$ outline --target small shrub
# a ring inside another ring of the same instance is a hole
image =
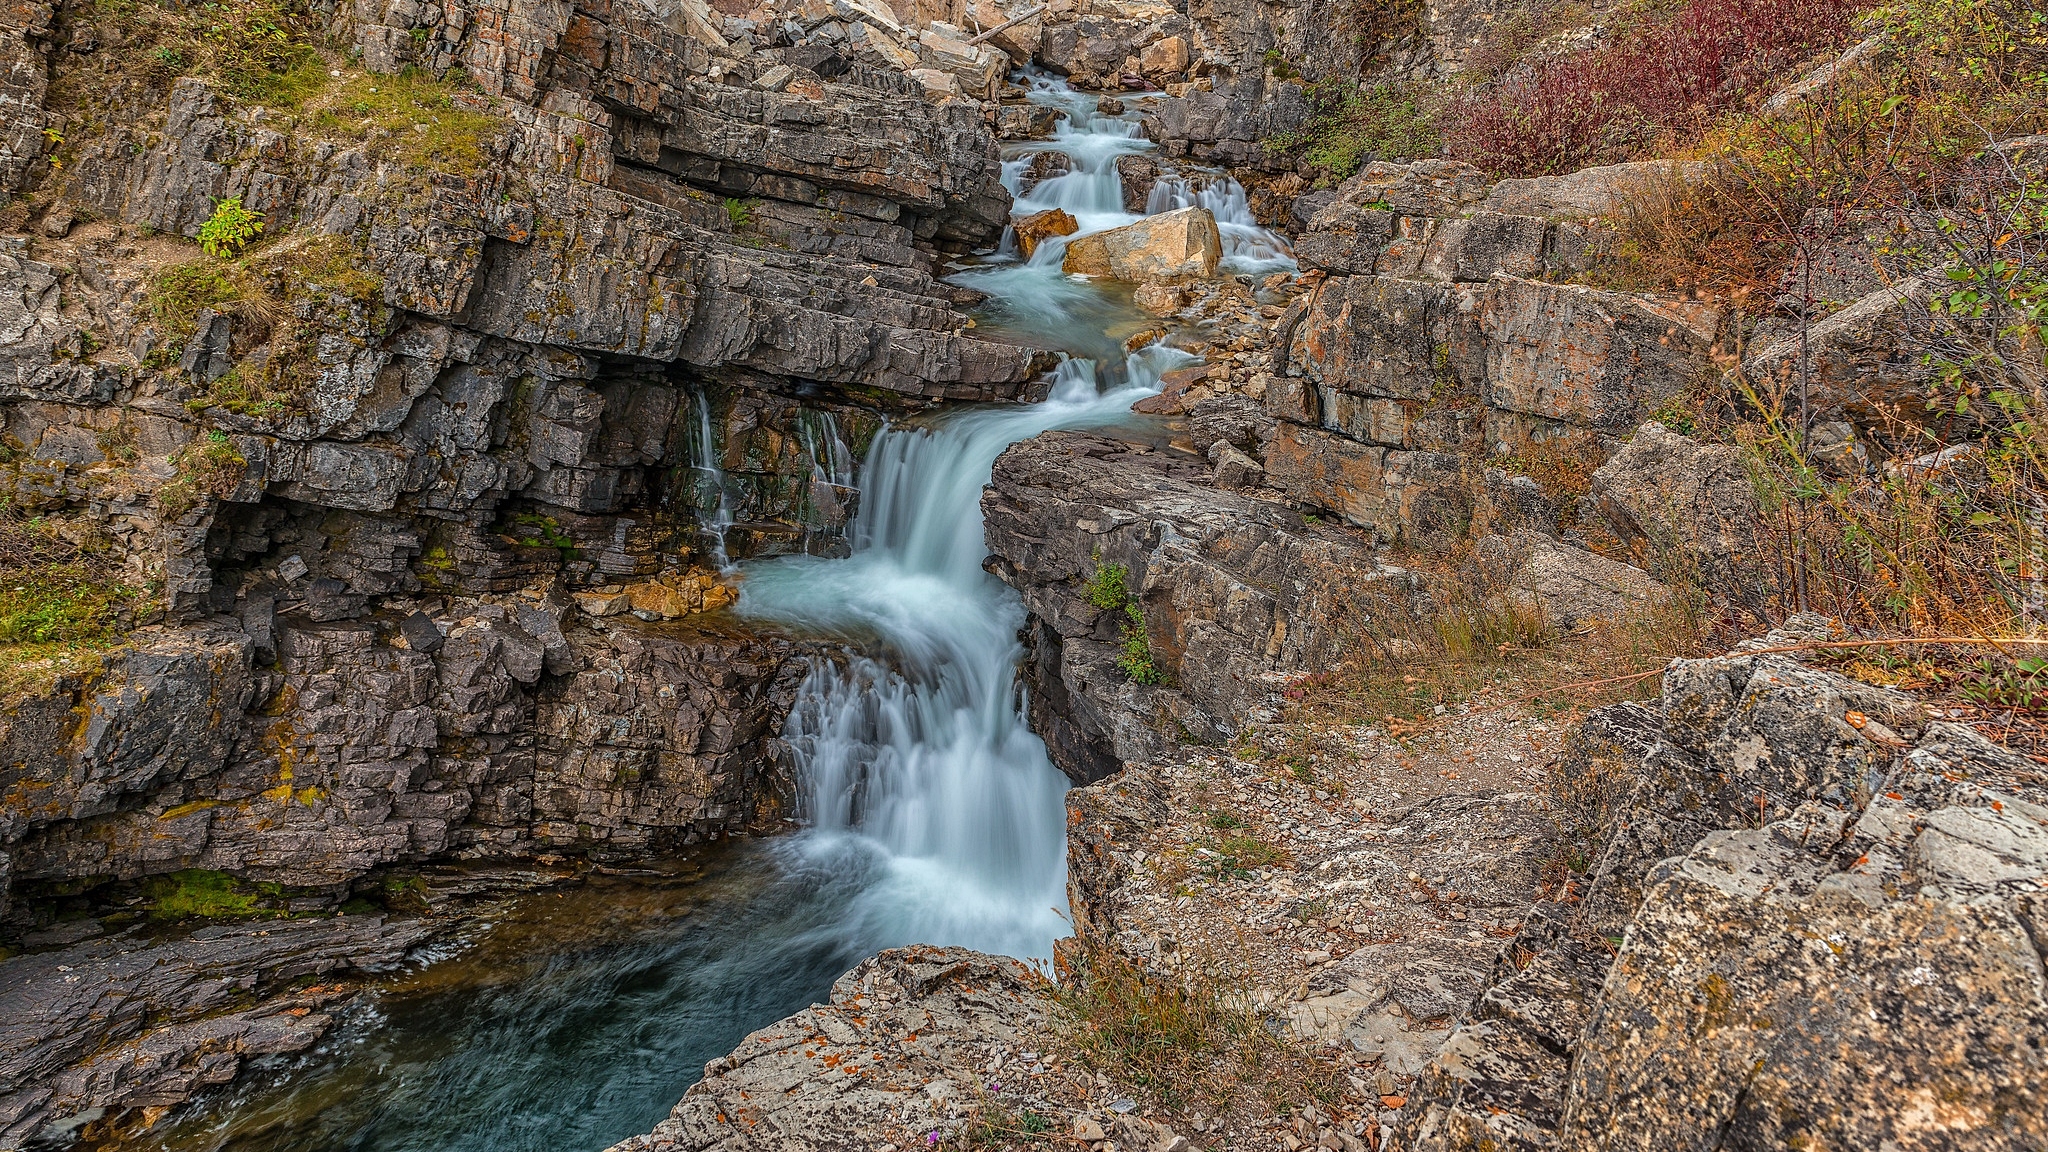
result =
[[[237,254],[264,229],[264,214],[246,208],[238,196],[217,200],[213,215],[201,226],[197,239],[203,251],[217,258],[228,258]]]
[[[351,73],[311,104],[313,125],[324,134],[372,142],[373,150],[418,173],[467,176],[477,174],[490,162],[496,137],[504,130],[502,120],[462,103],[463,81],[454,73],[444,80],[410,67],[398,75]]]
[[[1086,580],[1085,591],[1090,604],[1107,612],[1120,614],[1123,618],[1118,624],[1120,649],[1115,659],[1116,666],[1133,682],[1148,685],[1164,684],[1164,674],[1153,656],[1142,607],[1129,587],[1129,570],[1121,564],[1100,564],[1098,556],[1098,569]]]
[[[177,519],[196,506],[207,496],[224,497],[234,491],[247,467],[248,461],[225,433],[216,430],[208,432],[178,451],[171,459],[179,474],[157,491],[157,501],[167,518]]]
[[[1350,80],[1311,90],[1310,96],[1317,113],[1302,129],[1275,138],[1268,145],[1279,153],[1321,167],[1334,179],[1346,179],[1370,161],[1413,159],[1435,155],[1442,146],[1433,109],[1414,90],[1384,83],[1365,90]]]
[[[1169,1108],[1197,1106],[1219,1111],[1250,1097],[1268,1110],[1309,1098],[1337,1099],[1341,1074],[1336,1063],[1292,1042],[1263,1018],[1248,983],[1209,958],[1197,958],[1172,976],[1151,973],[1135,960],[1112,947],[1094,943],[1083,936],[1073,970],[1055,994],[1062,1042],[1080,1064]]]
[[[726,198],[722,205],[732,231],[737,232],[748,230],[753,226],[755,221],[753,204],[736,198]]]

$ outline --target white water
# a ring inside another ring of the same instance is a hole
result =
[[[1045,958],[1066,929],[1064,779],[1026,723],[1026,703],[1015,684],[1024,611],[1014,592],[980,568],[986,551],[979,501],[995,460],[1010,444],[1054,428],[1105,426],[1129,419],[1132,402],[1157,390],[1159,375],[1194,358],[1159,344],[1126,355],[1106,325],[1130,318],[1096,287],[1060,274],[1061,239],[1041,247],[1029,262],[995,262],[955,277],[988,293],[1014,325],[1064,348],[1096,356],[1064,361],[1046,401],[1032,406],[958,411],[928,427],[890,427],[878,435],[861,469],[850,559],[790,557],[746,565],[739,613],[844,639],[844,656],[814,663],[783,732],[803,771],[806,830],[787,845],[793,865],[861,879],[844,920],[848,934],[876,948],[911,942],[963,945],[1021,957]],[[1073,160],[1070,173],[1044,181],[1015,203],[1017,215],[1059,206],[1074,215],[1084,234],[1137,220],[1123,209],[1115,157],[1150,148],[1129,121],[1094,115],[1095,99],[1039,78],[1032,97],[1066,112],[1053,144]],[[1013,193],[1023,165],[1005,168]],[[1250,220],[1239,188],[1234,210]],[[1269,251],[1285,247],[1261,229]]]

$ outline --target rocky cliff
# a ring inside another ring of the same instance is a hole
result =
[[[844,552],[854,461],[884,419],[944,401],[1016,399],[1043,369],[1044,352],[976,338],[959,293],[934,279],[942,254],[995,243],[1008,217],[994,142],[976,103],[936,103],[902,71],[728,39],[691,5],[233,6],[216,15],[148,5],[127,17],[42,3],[6,12],[0,351],[9,573],[46,600],[11,619],[0,792],[0,910],[9,940],[43,933],[58,916],[126,915],[151,885],[222,881],[300,913],[384,898],[383,870],[454,858],[633,857],[781,823],[797,788],[778,736],[797,684],[823,648],[697,615],[733,598],[716,569],[727,556]],[[289,1015],[302,1039],[229,1036],[135,1057],[173,1078],[64,1069],[128,1035],[103,1029],[0,1071],[7,1130],[25,1133],[78,1110],[168,1103],[234,1069],[208,1053],[283,1050],[319,1034]],[[304,972],[390,961],[420,933],[344,938],[315,969],[250,960],[238,988],[270,990]],[[200,1020],[223,1008],[145,987],[133,995],[165,1020]]]

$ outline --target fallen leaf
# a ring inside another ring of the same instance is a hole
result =
[[[1387,1108],[1398,1110],[1406,1104],[1406,1095],[1381,1095],[1382,1104]]]

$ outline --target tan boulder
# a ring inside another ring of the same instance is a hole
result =
[[[979,99],[990,99],[995,96],[1009,68],[1009,58],[1000,51],[969,43],[967,35],[947,26],[934,25],[918,33],[916,49],[924,66],[946,72],[956,77],[963,92]]]
[[[860,26],[863,34],[859,37],[853,55],[858,62],[892,71],[908,73],[920,67],[920,60],[918,54],[900,43],[890,34],[872,25]]]
[[[1069,244],[1062,269],[1068,274],[1106,276],[1130,282],[1187,280],[1213,278],[1221,257],[1221,239],[1212,214],[1204,208],[1187,208],[1146,218],[1129,225],[1078,238]]]
[[[958,78],[951,73],[935,68],[918,68],[910,71],[908,75],[921,84],[927,98],[937,101],[962,95],[962,89]]]
[[[1186,71],[1190,62],[1190,50],[1188,42],[1181,36],[1170,36],[1143,49],[1139,56],[1140,73],[1155,82],[1178,77]]]
[[[595,617],[604,617],[621,614],[632,609],[630,598],[622,591],[591,591],[572,593],[571,598],[579,609],[586,614]]]
[[[1018,246],[1027,258],[1032,254],[1040,243],[1049,236],[1071,236],[1078,230],[1078,223],[1072,215],[1061,209],[1050,209],[1018,219],[1013,225]]]
[[[1133,303],[1143,311],[1150,315],[1163,317],[1179,311],[1187,302],[1188,289],[1178,285],[1155,282],[1148,282],[1139,286],[1133,294]]]

